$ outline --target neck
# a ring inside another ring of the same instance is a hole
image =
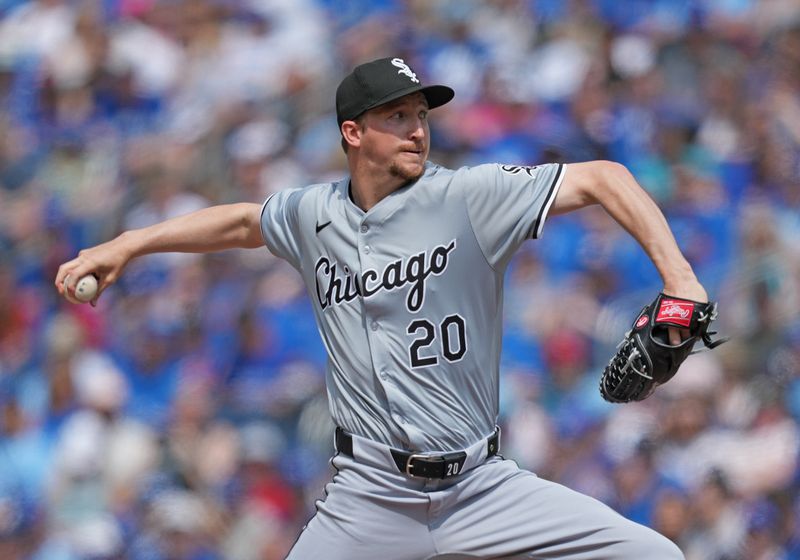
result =
[[[391,174],[387,169],[380,169],[364,165],[351,165],[350,174],[351,172],[350,188],[352,198],[356,205],[366,212],[392,193],[406,185],[409,181]]]

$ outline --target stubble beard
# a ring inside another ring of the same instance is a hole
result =
[[[389,173],[393,176],[401,179],[406,183],[418,180],[424,173],[424,165],[420,165],[418,169],[415,166],[413,171],[407,167],[402,166],[395,161],[393,161],[389,167]]]

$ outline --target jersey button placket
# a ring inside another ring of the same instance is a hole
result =
[[[370,255],[372,251],[372,247],[367,244],[367,235],[370,230],[370,226],[363,222],[358,228],[358,243],[361,249],[362,255]],[[373,333],[377,333],[380,327],[378,321],[370,318],[370,312],[369,305],[366,301],[365,313],[368,323],[368,327]],[[373,361],[383,361],[381,358],[380,344],[374,344],[371,350]],[[390,375],[384,367],[378,368],[378,378],[383,382],[390,382]],[[399,424],[407,424],[407,419],[395,410],[392,415]],[[363,271],[369,267],[369,259],[363,257],[360,259]],[[391,391],[392,387],[391,383],[388,383],[387,391]],[[390,409],[394,408],[390,403]]]

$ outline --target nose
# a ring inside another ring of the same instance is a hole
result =
[[[409,140],[419,140],[424,138],[426,134],[426,130],[424,120],[418,117],[411,123],[409,134]]]

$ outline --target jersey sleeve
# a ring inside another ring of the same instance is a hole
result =
[[[300,264],[300,248],[298,232],[298,226],[300,211],[300,203],[302,199],[301,189],[288,189],[269,196],[262,206],[260,221],[261,233],[267,247],[273,254],[286,260],[299,270]]]
[[[524,240],[537,238],[541,235],[545,219],[560,186],[565,170],[564,164],[547,164],[530,167],[494,164],[487,164],[466,169],[464,196],[473,231],[490,265],[494,267],[508,259]]]

